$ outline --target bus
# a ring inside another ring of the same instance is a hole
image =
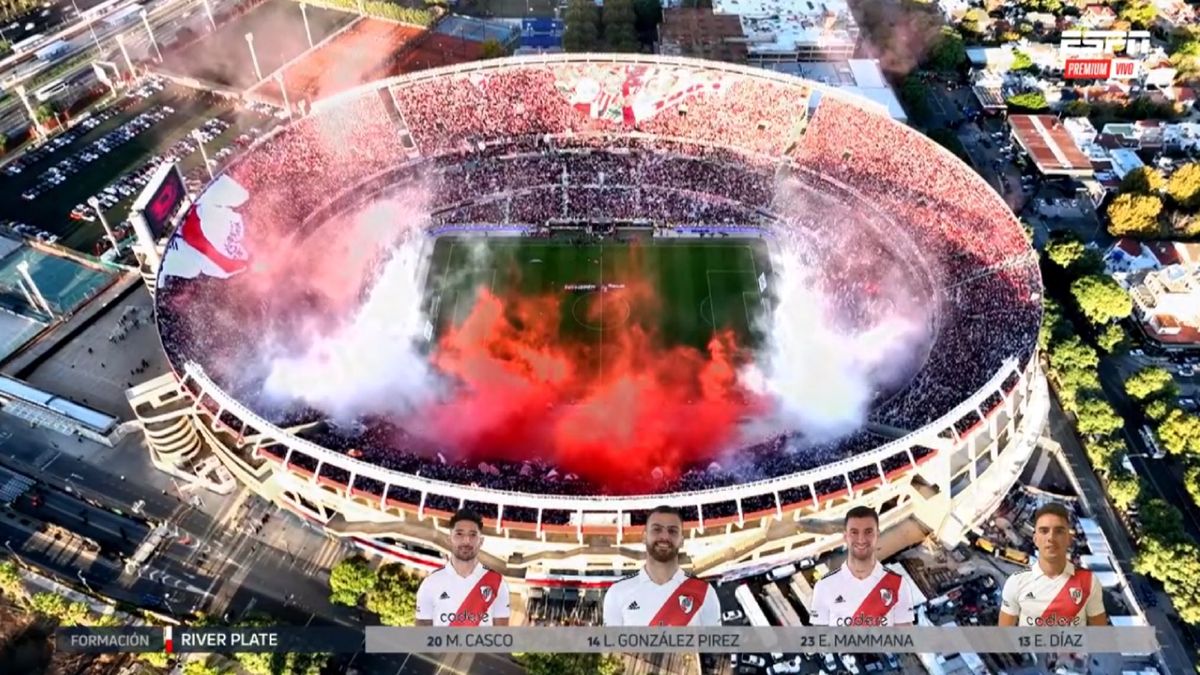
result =
[[[776,583],[767,583],[764,587],[765,603],[767,607],[783,627],[800,627],[804,625],[796,612]]]
[[[67,85],[64,81],[60,79],[36,91],[34,95],[38,102],[43,103],[67,91]]]

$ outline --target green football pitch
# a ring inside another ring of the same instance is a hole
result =
[[[708,239],[646,240],[635,245],[611,241],[577,244],[565,241],[516,238],[440,237],[435,242],[426,285],[426,306],[436,337],[461,324],[474,308],[479,290],[485,288],[501,299],[553,296],[559,298],[558,339],[603,345],[606,334],[634,321],[653,333],[665,347],[688,345],[703,350],[717,329],[731,329],[739,344],[753,349],[762,342],[756,325],[765,315],[768,302],[760,290],[760,275],[770,284],[770,259],[765,243],[757,239]],[[656,300],[650,303],[639,302],[620,290],[607,292],[572,289],[568,286],[611,286],[639,280],[650,285]]]

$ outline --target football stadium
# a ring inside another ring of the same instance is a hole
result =
[[[878,508],[885,532],[933,534],[952,546],[993,511],[1022,471],[1048,414],[1048,395],[1036,359],[1042,288],[1036,259],[1017,220],[995,192],[955,156],[861,100],[809,81],[746,67],[672,57],[558,55],[491,60],[423,71],[358,87],[313,104],[307,114],[263,137],[205,188],[161,250],[155,286],[158,329],[173,372],[129,392],[157,465],[166,468],[215,461],[252,490],[365,549],[417,567],[436,568],[448,546],[447,518],[463,505],[485,516],[485,564],[529,586],[603,586],[640,563],[646,511],[665,502],[685,510],[687,565],[694,574],[738,576],[821,553],[841,545],[841,514],[857,503]]]

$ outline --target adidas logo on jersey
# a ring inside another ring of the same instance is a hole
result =
[[[447,592],[443,591],[439,597],[440,600],[448,600],[451,598],[450,597]]]
[[[635,600],[628,605],[627,609],[632,611],[634,610],[638,610],[641,608]]]
[[[839,603],[843,603],[845,602],[843,597],[839,595],[835,598],[834,602],[835,604]]]
[[[1023,599],[1028,600],[1034,600],[1037,598],[1036,597],[1032,592],[1028,592],[1024,597]]]

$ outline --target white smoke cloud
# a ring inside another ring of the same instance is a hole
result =
[[[412,217],[411,205],[386,201],[373,204],[355,216],[350,230],[360,232],[377,229],[384,220],[398,233],[404,227],[411,227],[410,235],[391,245],[364,302],[331,330],[321,330],[315,323],[299,342],[303,348],[271,357],[262,391],[271,403],[286,405],[299,401],[325,412],[335,421],[348,422],[367,414],[408,413],[434,400],[442,386],[421,347],[426,338],[426,318],[422,310],[421,249],[425,240],[419,229],[424,223],[396,219],[400,213]]]
[[[876,318],[876,322],[856,332],[846,332],[833,317],[841,309],[837,299],[819,290],[815,277],[819,273],[799,256],[781,255],[775,262],[773,282],[776,304],[764,327],[769,340],[755,362],[741,373],[742,382],[756,393],[769,396],[776,403],[775,422],[786,428],[798,429],[815,442],[829,441],[859,429],[865,421],[876,391],[894,384],[896,378],[907,371],[911,360],[926,336],[924,315],[902,311]]]
[[[910,373],[931,338],[930,320],[936,310],[932,298],[924,298],[917,282],[900,269],[891,269],[879,279],[877,294],[865,316],[853,321],[843,321],[847,302],[826,281],[827,267],[860,248],[866,240],[878,241],[884,235],[848,208],[789,180],[780,183],[775,209],[788,215],[789,224],[776,233],[777,255],[772,256],[771,292],[775,301],[772,313],[761,319],[760,329],[768,338],[756,361],[740,373],[741,382],[752,391],[770,398],[776,405],[767,427],[778,430],[797,429],[813,442],[829,442],[860,429],[866,421],[877,392],[894,388]],[[873,273],[889,262],[878,260]]]

